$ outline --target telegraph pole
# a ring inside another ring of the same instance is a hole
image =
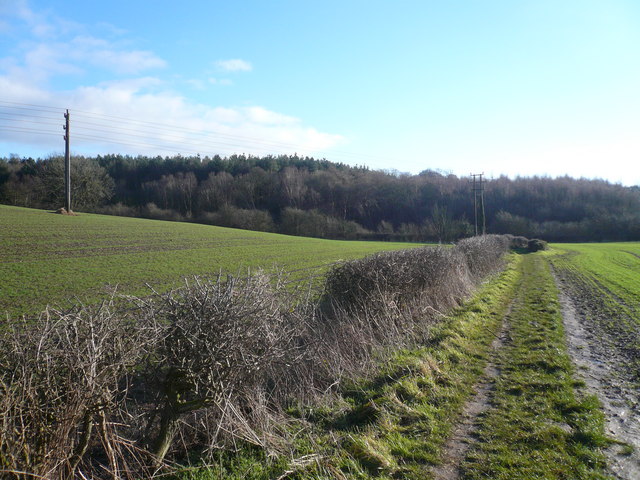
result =
[[[64,115],[65,119],[65,123],[64,127],[65,133],[64,137],[65,143],[65,208],[68,214],[71,212],[71,190],[70,167],[70,116],[68,108]]]
[[[477,211],[477,199],[476,180],[476,176],[478,175],[472,174],[471,174],[473,185],[472,189],[473,189],[474,211],[474,229],[475,227],[474,235],[477,236],[478,234]]]
[[[485,182],[481,175],[480,180],[480,198],[481,202],[482,218],[482,235],[486,235],[486,218],[485,214],[484,195],[484,184]]]
[[[478,236],[478,196],[480,203],[482,218],[482,235],[486,235],[485,207],[484,209],[484,182],[483,178],[484,172],[479,174],[470,174],[471,178],[474,202],[474,217],[475,235]]]

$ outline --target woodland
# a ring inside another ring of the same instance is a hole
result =
[[[268,156],[160,157],[105,155],[92,157],[76,156],[71,160],[72,206],[74,211],[200,223],[321,238],[451,242],[475,234],[474,197],[469,178],[429,169],[416,174],[376,170],[295,155]],[[616,241],[640,241],[640,187],[628,187],[596,179],[554,178],[542,176],[488,178],[483,185],[484,209],[477,209],[479,230],[497,234],[506,233],[555,242]],[[52,156],[42,159],[12,157],[0,159],[0,203],[35,208],[56,209],[64,205],[64,162],[62,157]]]

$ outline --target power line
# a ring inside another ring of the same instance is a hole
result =
[[[4,104],[6,108],[11,108],[16,109],[25,110],[46,111],[52,113],[60,113],[65,112],[63,108],[32,104],[15,102],[5,101],[0,100],[0,104]]]
[[[147,132],[143,131],[139,133],[148,133],[144,135],[137,133],[130,133],[126,130],[110,126],[104,126],[101,128],[97,128],[87,127],[83,125],[79,125],[74,128],[84,131],[97,131],[102,132],[105,128],[114,133],[129,137],[147,138],[155,132]],[[202,140],[195,138],[189,144],[193,146],[201,146],[207,148],[216,148],[222,146],[242,147],[245,145],[222,142],[203,142]],[[190,140],[179,135],[168,134],[164,136],[165,138],[168,136],[176,139],[180,141]]]
[[[41,125],[58,126],[59,122],[55,123],[51,122],[41,122],[32,120],[24,119],[8,119],[0,118],[0,121],[7,120],[9,120],[13,122],[17,122],[33,124]],[[0,113],[1,116],[3,114],[1,113]]]
[[[212,136],[227,138],[233,140],[240,140],[247,141],[260,146],[267,146],[296,149],[302,147],[301,145],[279,142],[271,142],[249,137],[224,133],[190,129],[179,125],[156,122],[145,121],[118,116],[85,111],[81,110],[74,110],[74,116],[81,116],[97,117],[101,119],[112,119],[127,123],[152,126],[156,131],[160,129],[173,132],[178,131],[197,135]],[[339,155],[344,155],[358,157],[368,157],[372,159],[384,159],[386,158],[374,155],[348,152],[332,149],[328,149]],[[241,146],[243,145],[231,144],[231,146]]]
[[[266,141],[250,137],[218,132],[209,132],[201,130],[190,129],[179,125],[145,121],[104,114],[100,114],[89,112],[78,111],[79,116],[87,115],[102,118],[109,118],[132,124],[145,125],[154,128],[154,131],[161,130],[173,132],[178,131],[183,132],[188,134],[201,135],[212,137],[221,137],[233,140],[241,140],[245,142],[250,142],[256,145],[286,148],[300,148],[301,145],[287,143]],[[374,158],[383,158],[365,154],[354,154],[361,156],[368,156]],[[338,152],[343,154],[354,155],[348,152]]]
[[[37,115],[29,114],[21,112],[6,112],[0,111],[0,115],[11,118],[31,118],[48,120],[52,120],[59,121],[59,117]]]
[[[187,129],[183,127],[173,126],[156,122],[148,122],[107,115],[91,113],[84,113],[109,122],[109,118],[114,118],[121,121],[117,124],[110,124],[91,122],[83,122],[86,124],[101,127],[101,129],[86,127],[81,123],[73,127],[82,130],[104,131],[105,128],[116,134],[132,137],[147,138],[155,136],[160,132],[171,132],[168,136],[174,139],[174,144],[160,145],[149,142],[142,143],[138,142],[133,143],[120,141],[112,138],[84,136],[85,139],[98,140],[104,143],[115,143],[130,146],[143,146],[147,147],[177,150],[184,150],[184,145],[175,145],[175,143],[188,143],[192,149],[196,141],[199,148],[215,150],[224,147],[251,147],[255,148],[274,147],[300,147],[300,145],[272,143],[250,138],[216,133],[212,134],[199,130]],[[204,142],[196,136],[214,139],[218,137],[233,139],[243,139],[245,143],[211,142]],[[42,112],[41,107],[47,107],[30,104],[18,104],[23,106],[14,106],[4,107],[31,111]],[[152,131],[135,129],[126,126],[122,127],[122,122],[137,126],[141,126],[154,129]],[[19,121],[31,123],[40,123],[46,125],[58,126],[58,124],[24,120]],[[3,114],[10,117],[18,115],[29,118],[26,114],[19,114],[11,112]],[[43,118],[56,120],[52,117],[35,116],[32,118]],[[176,133],[175,129],[186,134],[187,138]],[[132,129],[146,135],[131,133]],[[3,129],[12,129],[12,127],[4,125]],[[15,104],[16,102],[1,102],[0,103],[10,103]],[[188,135],[197,137],[189,139]],[[47,114],[51,110],[45,110]],[[200,153],[193,150],[194,153]]]
[[[85,123],[121,131],[121,133],[131,129],[126,127],[120,128],[122,122],[134,125],[147,126],[154,129],[150,131],[143,130],[143,133],[156,134],[160,131],[173,132],[178,131],[193,135],[200,135],[210,137],[220,137],[239,140],[252,143],[256,146],[266,146],[295,148],[301,146],[292,144],[269,142],[253,138],[220,133],[216,132],[212,133],[200,130],[189,129],[178,125],[165,124],[157,122],[151,122],[104,114],[99,114],[94,112],[78,111],[74,110],[74,117],[79,116],[87,116],[109,121],[109,119],[114,119],[120,121],[115,125],[110,125],[102,123],[86,122]],[[18,106],[9,106],[4,108],[12,108],[39,112],[44,108],[47,113],[58,110],[57,108],[40,105],[30,104],[23,104],[16,102],[10,102],[0,101],[0,104],[4,103]],[[244,146],[241,144],[228,144],[220,143],[221,145],[232,146]],[[82,124],[75,128],[82,128]]]
[[[189,128],[178,125],[133,119],[124,117],[81,110],[74,110],[74,131],[78,132],[107,132],[114,134],[116,138],[110,136],[74,135],[75,138],[107,144],[111,143],[133,147],[144,147],[165,150],[188,151],[198,154],[208,150],[226,150],[231,147],[265,150],[272,149],[304,151],[305,147],[300,144],[267,141],[250,137],[206,130]],[[65,109],[44,105],[4,101],[0,100],[0,108],[18,110],[22,112],[0,112],[7,120],[58,127],[59,123],[38,122],[40,120],[58,120],[45,114],[55,113],[63,114]],[[324,152],[330,152],[336,157],[349,157],[353,160],[381,160],[385,157],[342,151],[327,147]],[[123,141],[116,136],[145,139],[156,137],[154,141],[140,142]],[[0,124],[0,129],[15,131],[15,127]],[[24,112],[33,112],[40,115],[33,115],[33,120],[28,120],[29,114]],[[25,117],[20,120],[12,117]],[[29,133],[39,133],[34,130]]]
[[[60,134],[58,133],[48,132],[40,130],[26,128],[7,126],[3,126],[2,128],[3,130],[7,130],[14,131],[20,133],[25,133],[45,135],[59,136]]]
[[[74,134],[75,139],[91,140],[100,142],[104,142],[113,143],[126,146],[139,147],[144,147],[153,149],[176,150],[180,150],[183,152],[176,152],[179,153],[186,152],[195,155],[202,153],[202,152],[194,150],[188,150],[184,148],[171,148],[171,145],[161,145],[149,143],[137,142],[127,142],[119,140],[111,139],[105,139],[104,137],[100,137],[91,135],[79,134]]]

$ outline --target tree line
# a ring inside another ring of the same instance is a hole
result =
[[[205,223],[231,227],[326,238],[449,242],[474,234],[474,216],[471,186],[467,178],[432,170],[413,175],[392,171],[381,171],[295,155],[257,157],[244,155],[204,157],[158,157],[106,155],[93,157],[72,157],[72,201],[74,210],[108,214]],[[607,241],[640,240],[640,188],[623,186],[602,180],[545,177],[509,178],[503,176],[485,181],[486,226],[488,233],[506,233],[555,241]],[[55,209],[64,204],[63,157],[53,156],[43,159],[13,157],[0,159],[0,202],[20,206]]]

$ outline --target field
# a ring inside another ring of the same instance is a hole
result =
[[[636,243],[621,243],[617,244],[583,245],[562,245],[549,258],[575,307],[587,317],[589,327],[601,340],[612,348],[606,355],[622,355],[624,359],[623,363],[626,368],[622,368],[620,374],[638,383],[640,379],[640,245]]]
[[[248,269],[256,269],[296,271],[298,278],[322,273],[325,266],[338,261],[361,257],[379,251],[415,247],[415,244],[336,241],[296,237],[202,225],[87,214],[71,217],[37,210],[5,206],[0,206],[0,310],[12,316],[40,311],[48,304],[62,304],[71,297],[90,302],[103,295],[105,285],[117,286],[121,293],[142,294],[148,291],[145,282],[162,291],[180,283],[182,278],[194,275],[209,275],[224,272],[245,274]]]
[[[612,244],[572,244],[558,245],[556,251],[563,254],[554,259],[554,263],[562,271],[580,280],[597,297],[614,308],[620,309],[632,317],[638,317],[640,305],[640,243],[614,243]]]
[[[194,480],[217,479],[434,479],[640,479],[640,243],[552,245],[548,251],[526,254],[509,253],[502,272],[489,277],[467,300],[444,315],[440,311],[420,342],[371,355],[377,362],[356,378],[344,377],[326,389],[334,393],[318,403],[291,402],[276,430],[287,447],[257,448],[255,442],[239,439],[232,449],[215,451],[207,464],[173,472],[174,478]],[[324,273],[332,263],[384,250],[407,248],[406,244],[325,241],[197,225],[92,215],[67,217],[34,210],[0,207],[0,308],[13,315],[36,312],[48,303],[63,303],[72,295],[88,302],[98,300],[106,283],[128,293],[145,294],[148,282],[162,291],[191,275],[282,268],[301,278]],[[385,315],[402,315],[394,302]]]

